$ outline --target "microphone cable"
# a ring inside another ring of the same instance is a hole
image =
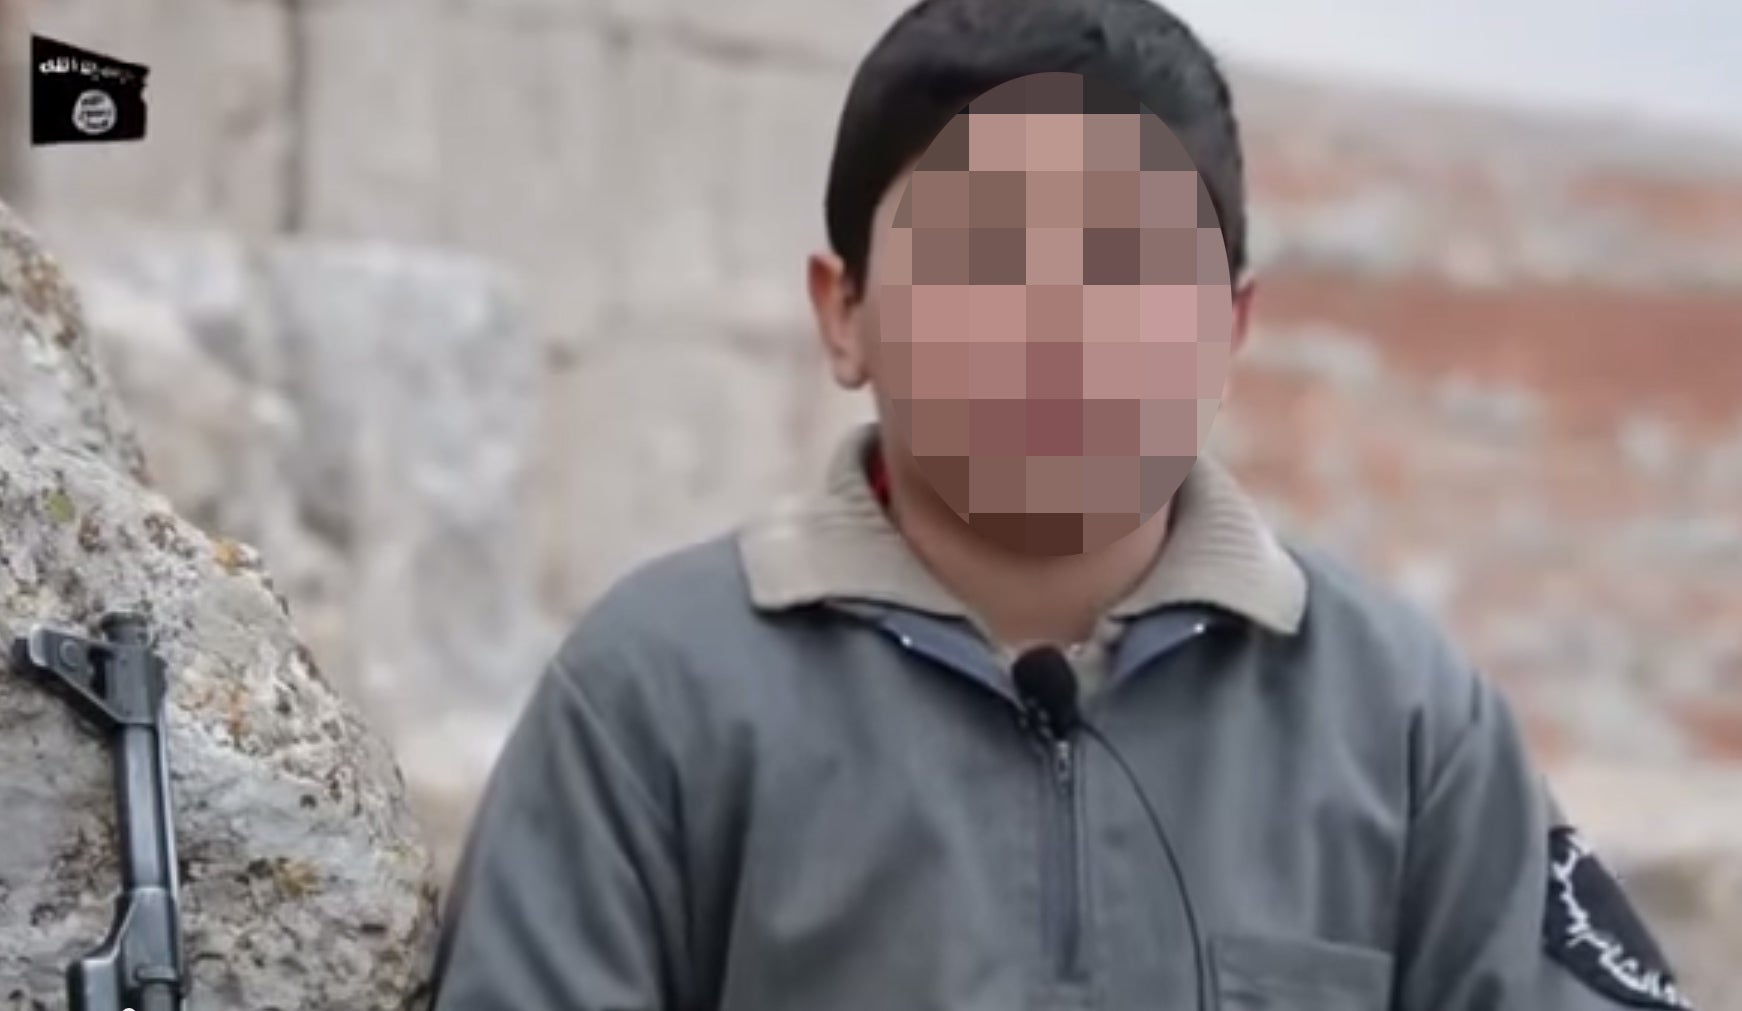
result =
[[[1206,986],[1208,974],[1202,937],[1186,880],[1170,838],[1135,772],[1103,733],[1081,714],[1076,675],[1069,661],[1057,647],[1045,646],[1030,649],[1018,657],[1011,667],[1012,680],[1025,706],[1037,717],[1044,736],[1066,741],[1071,731],[1079,728],[1111,756],[1136,794],[1156,837],[1161,844],[1180,897],[1191,941],[1197,1011],[1208,1011]]]
[[[1162,822],[1134,773],[1123,757],[1094,725],[1085,719],[1079,718],[1078,725],[1112,757],[1134,790],[1154,832],[1161,844],[1180,896],[1193,950],[1197,1003],[1198,1011],[1208,1011],[1206,987],[1208,971],[1199,925],[1184,874]]]

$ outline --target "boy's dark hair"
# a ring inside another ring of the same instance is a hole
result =
[[[1181,20],[1151,0],[921,0],[897,19],[862,61],[852,81],[839,125],[825,194],[828,238],[856,291],[863,289],[875,209],[892,182],[972,100],[1005,82],[1037,73],[1070,72],[1099,79],[1137,98],[1175,133],[1192,159],[1216,209],[1228,256],[1231,277],[1238,278],[1246,261],[1246,223],[1242,153],[1228,87],[1213,57]]]

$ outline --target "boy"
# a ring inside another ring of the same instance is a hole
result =
[[[657,560],[621,582],[582,620],[559,652],[494,772],[457,880],[437,969],[437,1010],[555,1011],[1152,1008],[1528,1011],[1686,1006],[1649,935],[1543,788],[1506,704],[1418,614],[1314,553],[1280,545],[1230,475],[1200,452],[1250,313],[1239,144],[1225,86],[1211,58],[1178,21],[1148,0],[925,0],[897,21],[859,68],[845,105],[827,192],[830,252],[811,258],[808,287],[835,380],[873,391],[880,420],[845,439],[817,496],[722,538]]]

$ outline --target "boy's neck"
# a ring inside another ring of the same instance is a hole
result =
[[[914,553],[940,583],[966,605],[1003,647],[1020,648],[1039,643],[1066,644],[1089,639],[1099,619],[1145,577],[1155,560],[1170,526],[1171,504],[1130,535],[1089,553],[1053,557],[1025,555],[1000,547],[975,532],[931,490],[906,453],[885,453],[879,439],[871,445],[866,466],[892,520]]]

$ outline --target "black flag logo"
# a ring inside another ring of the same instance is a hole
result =
[[[129,63],[41,36],[31,36],[32,142],[37,145],[138,140],[146,135],[145,83],[149,70],[145,65]]]
[[[1584,983],[1615,1002],[1631,1007],[1691,1011],[1692,1005],[1682,993],[1661,949],[1619,885],[1597,858],[1589,844],[1571,826],[1553,828],[1550,837],[1549,885],[1543,935],[1548,951]]]

